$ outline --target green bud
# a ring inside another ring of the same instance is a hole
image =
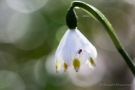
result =
[[[70,30],[71,29],[75,29],[77,26],[77,19],[75,13],[73,9],[75,7],[70,7],[67,13],[66,18],[66,23]]]

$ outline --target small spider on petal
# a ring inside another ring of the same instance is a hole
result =
[[[85,63],[89,64],[89,66],[93,68],[94,67],[96,66],[96,61],[97,53],[96,49],[89,41],[79,30],[75,29],[71,29],[67,30],[60,42],[55,54],[55,58],[56,72],[58,72],[62,66],[64,69],[64,71],[67,71],[69,67],[72,67],[72,65],[77,73],[81,67],[81,65]]]

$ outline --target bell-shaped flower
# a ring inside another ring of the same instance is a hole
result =
[[[55,56],[56,72],[58,72],[58,70],[62,67],[64,67],[65,72],[68,68],[73,66],[76,72],[78,72],[82,64],[86,63],[89,64],[90,67],[95,67],[96,65],[96,61],[97,53],[96,49],[89,41],[79,30],[76,29],[72,30],[67,30],[62,39],[60,42],[60,43],[56,51]]]

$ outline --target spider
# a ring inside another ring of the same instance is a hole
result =
[[[83,53],[82,52],[82,49],[80,49],[76,52],[79,54]]]
[[[78,54],[80,58],[83,53],[83,49],[79,48],[79,49],[76,53],[77,56]]]
[[[86,50],[84,50],[81,48],[80,47],[78,51],[77,49],[76,55],[80,55],[79,56],[80,59],[81,57],[85,51]]]

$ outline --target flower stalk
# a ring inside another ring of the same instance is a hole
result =
[[[67,26],[71,29],[75,29],[77,26],[77,20],[75,14],[73,10],[74,7],[78,7],[82,9],[91,15],[91,16],[102,24],[109,35],[114,44],[116,48],[122,56],[130,69],[134,75],[135,77],[135,65],[133,61],[129,56],[124,49],[124,48],[118,38],[113,28],[110,23],[107,19],[99,10],[94,7],[93,6],[81,1],[74,1],[72,2],[67,14],[66,18]]]

